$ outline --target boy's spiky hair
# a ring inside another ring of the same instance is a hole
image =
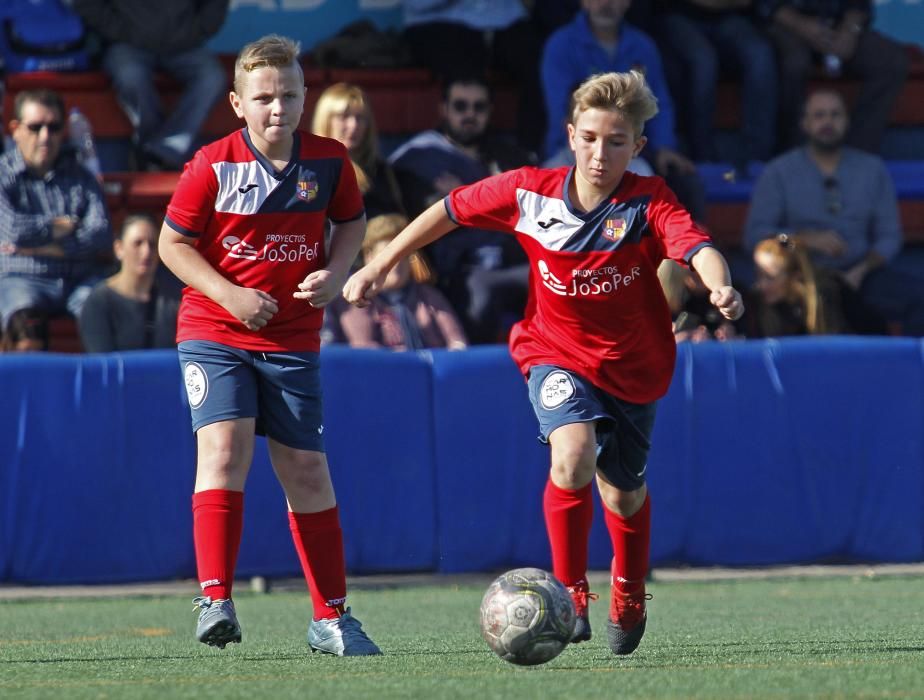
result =
[[[242,90],[245,74],[264,67],[280,68],[294,64],[304,76],[298,58],[301,50],[299,43],[289,38],[276,34],[270,34],[244,46],[236,59],[234,70],[234,89],[239,95]]]
[[[636,69],[623,73],[612,72],[593,75],[582,83],[573,93],[571,103],[571,124],[576,123],[578,116],[589,109],[596,109],[618,111],[630,123],[637,137],[642,135],[645,123],[658,113],[657,99],[650,90],[643,73]]]

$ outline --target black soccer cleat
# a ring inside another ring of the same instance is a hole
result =
[[[609,646],[613,653],[621,656],[633,653],[639,645],[645,631],[647,619],[646,601],[651,599],[651,595],[645,593],[645,588],[643,583],[637,590],[630,594],[619,591],[617,587],[613,584],[610,615],[607,624],[607,634]]]

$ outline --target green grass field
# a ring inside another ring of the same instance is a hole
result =
[[[521,669],[497,659],[480,638],[477,615],[484,587],[479,584],[377,588],[354,587],[349,603],[385,653],[383,657],[344,659],[310,654],[304,639],[309,604],[306,593],[280,592],[262,595],[246,592],[235,597],[245,640],[220,652],[195,642],[191,596],[0,601],[0,698],[316,698],[322,700],[357,698],[565,698],[924,698],[924,580],[915,577],[755,580],[726,582],[656,582],[650,585],[649,629],[640,649],[629,658],[612,657],[605,644],[606,603],[602,600],[591,607],[595,636],[591,642],[572,646],[545,666]]]

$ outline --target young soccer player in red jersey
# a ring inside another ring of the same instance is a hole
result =
[[[669,310],[655,273],[664,257],[691,264],[711,291],[711,302],[730,320],[743,314],[742,297],[731,285],[727,263],[660,178],[636,176],[625,168],[644,146],[643,124],[657,112],[656,102],[640,72],[593,75],[574,92],[568,135],[577,162],[574,168],[512,170],[457,189],[422,213],[370,263],[348,279],[343,296],[360,307],[379,291],[389,270],[403,257],[460,225],[503,231],[517,236],[532,265],[530,295],[524,319],[512,330],[510,352],[527,379],[530,398],[540,423],[541,439],[551,445],[551,472],[543,500],[555,574],[571,591],[580,617],[571,641],[579,643],[592,637],[586,607],[596,596],[589,591],[586,576],[589,536],[592,516],[591,483],[596,476],[614,552],[608,642],[615,655],[629,654],[637,648],[646,627],[645,578],[649,567],[650,505],[645,478],[656,401],[669,389],[676,352]]]
[[[158,247],[163,261],[187,285],[179,311],[177,339],[198,447],[197,473],[193,501],[195,551],[202,595],[195,602],[199,612],[197,639],[219,648],[242,639],[231,595],[242,528],[243,492],[253,453],[255,431],[266,435],[272,464],[287,497],[290,527],[312,598],[314,617],[307,630],[310,649],[345,656],[380,654],[347,607],[343,543],[336,501],[324,451],[318,356],[323,307],[339,294],[364,236],[365,220],[362,200],[346,150],[339,142],[297,129],[305,103],[304,75],[297,61],[299,46],[288,38],[270,35],[244,47],[236,61],[231,105],[246,127],[199,150],[185,168],[168,208]],[[329,254],[325,252],[325,222],[331,223]]]

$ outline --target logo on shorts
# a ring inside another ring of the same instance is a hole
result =
[[[567,373],[560,371],[554,371],[545,378],[542,384],[540,391],[540,399],[542,406],[546,409],[554,409],[558,407],[574,395],[575,391],[573,380]]]
[[[198,363],[190,362],[186,364],[184,372],[184,381],[190,406],[194,409],[200,408],[206,397],[208,392],[208,382],[206,373]]]

